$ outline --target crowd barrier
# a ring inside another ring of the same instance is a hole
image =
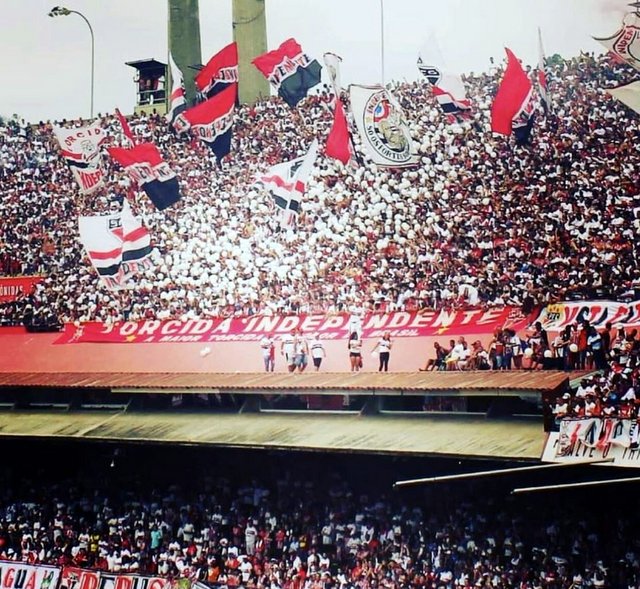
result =
[[[171,579],[162,577],[127,573],[117,574],[68,566],[61,567],[0,560],[0,589],[7,589],[209,589],[208,585],[185,578],[175,578]]]

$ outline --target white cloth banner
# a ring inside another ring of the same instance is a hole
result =
[[[80,239],[93,265],[101,279],[110,290],[118,290],[126,288],[128,279],[139,270],[152,266],[150,258],[152,251],[149,233],[133,215],[126,200],[121,211],[117,213],[103,216],[89,216],[79,217],[79,229]]]
[[[609,321],[614,325],[621,325],[625,327],[640,327],[640,300],[627,303],[622,303],[610,301],[582,301],[580,302],[561,302],[548,305],[542,309],[537,319],[542,324],[543,328],[549,331],[560,331],[568,325],[587,320],[593,326],[600,328],[605,326]]]
[[[612,53],[629,65],[640,71],[640,15],[634,12],[626,14],[619,30],[610,37],[602,38],[593,37]]]
[[[557,457],[572,455],[578,443],[590,448],[603,448],[608,445],[615,445],[625,448],[629,448],[633,442],[632,438],[634,421],[630,419],[610,418],[584,418],[582,419],[565,419],[561,421],[559,439],[556,453]]]
[[[371,86],[349,85],[351,107],[363,147],[374,163],[381,167],[390,168],[410,167],[417,165],[418,161],[414,151],[413,143],[402,110],[389,91],[381,86]]]
[[[105,131],[96,123],[86,127],[69,129],[65,128],[54,127],[53,131],[59,143],[63,156],[66,160],[83,194],[91,193],[103,184],[104,173],[102,169],[101,162],[100,146],[106,139]]]
[[[19,562],[9,561],[0,561],[0,580],[2,589],[56,589],[60,576],[60,569],[52,566],[36,565],[31,565]]]
[[[606,89],[607,92],[633,110],[638,113],[640,113],[640,81],[636,81],[629,84],[610,89]]]

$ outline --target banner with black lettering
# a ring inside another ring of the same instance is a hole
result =
[[[609,322],[615,327],[633,328],[640,327],[640,301],[633,301],[624,303],[613,301],[569,301],[549,304],[541,309],[537,319],[547,331],[559,331],[572,324],[588,321],[590,325],[602,329]]]
[[[58,141],[63,156],[67,162],[80,189],[83,194],[89,194],[102,185],[104,173],[101,164],[100,146],[106,139],[105,131],[96,123],[85,127],[69,129],[65,128],[54,127],[53,132]]]
[[[11,561],[0,561],[0,587],[3,589],[57,589],[61,571],[58,567],[41,565],[33,565]]]
[[[155,145],[151,143],[142,143],[129,148],[113,147],[108,149],[109,155],[124,168],[132,179],[144,190],[158,210],[163,210],[177,202],[181,197],[178,179],[167,163],[163,161],[162,157]]]
[[[640,15],[637,11],[628,13],[625,15],[619,29],[612,36],[603,38],[593,37],[593,39],[601,43],[605,48],[621,60],[637,70],[640,70]]]
[[[370,86],[350,85],[349,90],[352,111],[363,147],[374,163],[381,167],[388,168],[396,168],[416,166],[418,162],[411,136],[401,108],[388,90],[381,86]]]

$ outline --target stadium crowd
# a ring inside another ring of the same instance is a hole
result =
[[[627,66],[587,54],[569,60],[553,59],[549,74],[554,112],[537,115],[531,145],[522,147],[490,132],[489,110],[502,70],[464,77],[474,106],[473,120],[447,125],[425,81],[394,84],[393,91],[403,107],[421,160],[417,169],[379,171],[368,161],[348,167],[322,156],[318,159],[295,230],[280,228],[268,195],[255,184],[256,176],[270,166],[303,155],[315,136],[323,145],[332,119],[327,87],[292,110],[276,97],[237,109],[232,152],[219,168],[212,154],[194,139],[169,132],[165,118],[152,114],[132,117],[131,125],[137,137],[153,140],[180,179],[183,198],[178,204],[160,213],[105,156],[108,178],[105,188],[87,197],[80,195],[52,134],[50,122],[31,125],[13,119],[0,126],[0,275],[42,274],[46,277],[31,296],[0,306],[2,325],[30,322],[171,318],[342,310],[351,304],[390,309],[435,308],[459,305],[518,305],[529,311],[536,303],[573,298],[634,298],[640,277],[636,256],[640,219],[638,116],[608,96],[605,89],[628,81]],[[159,253],[155,268],[137,279],[135,289],[112,293],[100,284],[78,240],[77,216],[116,209],[124,195],[149,228]],[[116,143],[121,132],[114,116],[106,115],[98,119]]]
[[[287,469],[280,469],[277,477],[249,483],[231,480],[222,472],[215,476],[194,472],[184,483],[145,485],[142,477],[82,475],[49,483],[45,497],[39,484],[28,478],[9,483],[0,490],[0,559],[85,567],[115,573],[142,573],[201,581],[215,587],[248,587],[271,589],[389,588],[428,587],[432,589],[472,588],[501,589],[517,587],[524,589],[599,587],[638,587],[640,568],[637,539],[637,512],[614,502],[605,518],[599,509],[584,509],[580,502],[506,498],[494,488],[470,489],[467,485],[426,489],[421,498],[400,493],[392,495],[380,489],[359,490],[337,473],[315,471],[315,476],[295,478]]]
[[[567,392],[557,399],[551,409],[556,423],[565,418],[606,417],[617,417],[629,419],[637,418],[640,405],[640,340],[635,329],[627,332],[622,327],[614,332],[609,324],[599,337],[600,344],[597,351],[583,350],[579,344],[574,344],[572,349],[566,343],[564,333],[558,335],[554,342],[563,345],[567,353],[560,359],[570,367],[587,368],[601,368],[601,370],[585,377],[575,391]],[[593,364],[594,353],[596,358],[601,356],[603,361],[599,366]]]

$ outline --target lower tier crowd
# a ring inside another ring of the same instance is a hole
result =
[[[24,470],[38,466],[17,453],[7,461],[23,462],[13,473],[9,466],[0,493],[0,559],[82,567],[117,573],[131,572],[197,580],[215,587],[248,587],[266,589],[419,588],[550,589],[592,587],[638,588],[640,570],[637,510],[633,509],[632,493],[619,488],[614,500],[606,502],[606,495],[564,494],[549,496],[510,496],[505,485],[478,481],[430,487],[412,492],[392,492],[389,482],[403,463],[385,457],[284,455],[279,458],[220,449],[221,457],[193,461],[188,457],[170,459],[173,449],[145,449],[132,456],[115,453],[110,464],[98,451],[72,447],[56,452],[70,473],[70,477],[25,476]],[[434,468],[429,461],[420,461],[418,472]],[[73,466],[85,453],[94,459]],[[464,466],[470,470],[483,470],[477,466]],[[155,468],[163,476],[148,473]]]

